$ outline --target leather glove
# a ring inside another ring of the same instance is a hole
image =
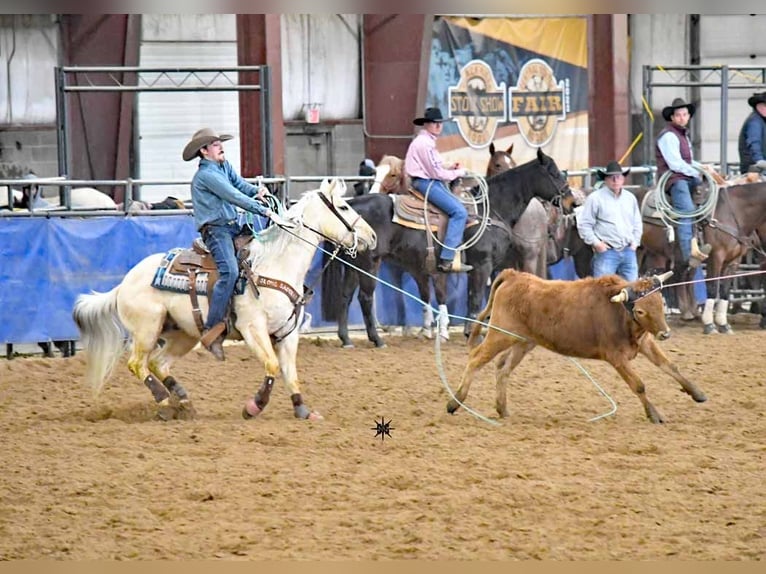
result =
[[[287,228],[295,228],[295,224],[294,222],[283,217],[277,213],[270,209],[264,214],[273,222],[280,227]]]
[[[764,159],[757,161],[755,164],[755,166],[761,170],[766,170],[766,159]]]

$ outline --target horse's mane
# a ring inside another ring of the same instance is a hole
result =
[[[249,259],[251,267],[255,268],[262,262],[271,256],[276,253],[283,254],[289,244],[295,240],[293,233],[296,231],[289,232],[285,231],[274,225],[270,225],[268,228],[260,232],[257,237],[250,241],[249,245],[250,249],[250,254]],[[319,193],[319,189],[305,191],[297,202],[286,211],[285,216],[291,219],[295,219],[300,220],[300,216],[304,211],[309,201]]]

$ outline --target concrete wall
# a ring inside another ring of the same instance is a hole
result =
[[[364,138],[361,120],[324,124],[306,124],[302,122],[286,122],[286,143],[285,174],[291,176],[348,176],[357,174],[359,164],[364,158]],[[318,187],[318,183],[292,183],[290,187],[290,198],[297,199],[303,191]]]
[[[6,128],[0,130],[0,178],[15,178],[32,171],[37,175],[43,177],[58,176],[56,129]]]

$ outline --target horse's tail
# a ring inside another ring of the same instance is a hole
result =
[[[343,299],[342,295],[343,287],[344,271],[345,265],[336,258],[329,262],[330,256],[326,251],[323,254],[323,266],[327,265],[322,275],[322,285],[321,304],[322,318],[326,321],[337,321],[339,317]],[[328,251],[334,247],[328,244],[324,247]]]
[[[496,291],[505,280],[508,274],[507,270],[500,273],[493,281],[487,303],[485,307],[476,318],[476,321],[473,326],[467,342],[468,347],[471,348],[478,344],[479,337],[482,331],[483,327],[482,323],[490,316],[495,294]]]
[[[87,352],[86,380],[96,395],[101,389],[106,379],[112,371],[124,348],[123,328],[117,313],[117,299],[119,286],[106,293],[100,293],[82,294],[77,297],[73,310],[73,318],[80,331],[84,347]]]

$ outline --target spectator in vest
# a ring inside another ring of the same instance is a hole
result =
[[[738,146],[740,159],[740,170],[742,174],[752,171],[766,172],[766,92],[753,94],[748,100],[753,112],[747,117],[742,126],[739,135],[739,142]]]
[[[427,200],[446,213],[449,218],[437,269],[442,272],[469,272],[473,266],[462,264],[454,249],[461,243],[467,218],[467,211],[461,202],[449,189],[447,182],[466,175],[467,171],[456,163],[448,168],[443,165],[443,160],[436,148],[436,140],[442,132],[444,118],[440,109],[433,107],[425,110],[424,116],[413,120],[414,125],[423,127],[408,148],[405,159],[405,172],[411,179],[411,186],[429,199]]]
[[[593,277],[616,274],[631,282],[638,279],[638,267],[636,251],[641,241],[643,226],[639,206],[634,194],[623,188],[625,177],[629,174],[630,168],[623,170],[617,161],[611,161],[604,170],[597,170],[597,177],[604,181],[603,185],[588,195],[582,208],[577,215],[577,229],[584,242],[592,247],[594,254],[592,262]]]
[[[656,151],[657,176],[659,180],[667,171],[671,172],[666,184],[665,190],[669,190],[673,209],[680,213],[692,213],[695,209],[691,191],[703,182],[693,159],[692,148],[687,126],[696,109],[695,104],[686,102],[681,98],[675,98],[671,105],[663,108],[662,114],[667,124],[657,138]],[[704,245],[700,248],[694,233],[691,218],[681,218],[678,224],[678,237],[683,261],[692,267],[696,267],[706,259],[711,249],[709,245]]]
[[[196,131],[181,153],[184,161],[200,158],[198,169],[192,180],[191,189],[195,223],[218,268],[218,278],[213,288],[208,314],[200,342],[219,360],[225,360],[222,345],[225,335],[227,310],[236,285],[239,270],[233,238],[241,232],[241,226],[238,222],[236,207],[269,218],[280,227],[294,227],[294,223],[281,217],[265,204],[264,198],[268,192],[265,187],[257,187],[245,181],[225,158],[223,142],[232,139],[232,135],[218,134],[208,127]]]

